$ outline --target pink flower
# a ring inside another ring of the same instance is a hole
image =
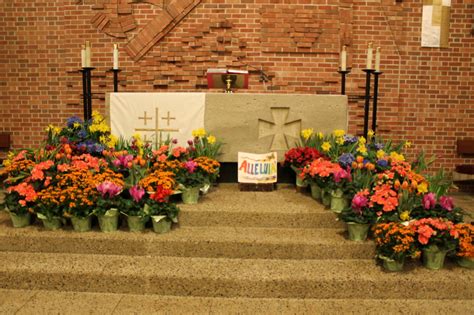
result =
[[[351,205],[353,210],[358,213],[361,214],[362,210],[362,208],[367,206],[368,204],[368,200],[365,196],[358,194],[356,194],[352,200],[352,204]]]
[[[342,168],[341,168],[337,170],[336,170],[333,175],[334,175],[334,180],[337,184],[338,183],[343,179],[347,179],[348,183],[352,181],[350,170],[346,170]]]
[[[133,187],[129,189],[129,192],[132,197],[134,200],[134,201],[138,203],[142,198],[145,193],[145,190],[142,188],[137,186],[133,186]]]
[[[107,196],[110,198],[112,198],[118,195],[119,195],[122,190],[122,186],[120,186],[110,181],[104,181],[99,185],[97,186],[97,190],[102,194],[102,198]]]
[[[422,204],[425,209],[432,209],[435,207],[436,203],[435,194],[433,193],[427,193],[429,194],[425,194],[422,201]]]
[[[439,202],[443,209],[447,210],[448,211],[452,211],[454,207],[453,199],[451,197],[443,196],[439,198]]]
[[[185,163],[185,166],[189,173],[193,174],[197,166],[197,163],[192,160],[190,160]]]

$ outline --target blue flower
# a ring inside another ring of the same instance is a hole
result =
[[[349,153],[343,153],[339,158],[339,163],[344,167],[351,165],[354,160],[355,162],[355,158],[353,154]]]
[[[78,123],[82,125],[83,123],[83,122],[80,118],[76,116],[74,116],[70,117],[67,121],[67,126],[68,128],[72,128],[76,122],[77,123]]]
[[[380,150],[384,148],[384,144],[382,143],[375,143],[374,145],[377,150]]]
[[[83,138],[85,138],[87,136],[87,132],[83,129],[82,129],[77,133],[78,137]]]
[[[383,159],[377,161],[377,165],[381,167],[387,167],[388,165],[388,161]]]
[[[344,138],[345,144],[349,144],[356,143],[358,140],[358,138],[354,136],[353,138],[353,136],[345,135]]]

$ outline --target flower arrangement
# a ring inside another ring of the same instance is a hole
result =
[[[317,149],[310,147],[297,147],[291,149],[285,153],[284,165],[289,166],[295,170],[300,169],[304,167],[308,164],[321,157],[320,153]]]
[[[200,187],[207,183],[214,181],[217,178],[220,165],[216,160],[205,157],[197,157],[199,158],[189,160],[181,163],[180,168],[177,169],[176,177],[178,183],[180,187],[184,189],[194,187]]]
[[[373,230],[373,235],[376,247],[376,253],[379,258],[384,259],[389,259],[397,261],[404,261],[406,257],[417,258],[420,256],[420,251],[417,246],[415,231],[410,227],[397,222],[391,222],[387,223],[381,223],[376,225]]]
[[[364,189],[356,193],[352,199],[351,204],[349,208],[343,209],[339,216],[340,219],[345,222],[352,222],[362,224],[373,224],[377,220],[377,216],[374,210],[369,206],[369,202],[370,194],[368,189]]]
[[[320,158],[314,160],[303,168],[301,173],[299,176],[306,181],[313,182],[322,187],[332,186],[332,178],[334,174],[342,169],[338,163],[334,163],[326,159],[320,157]]]
[[[194,138],[193,141],[188,141],[188,145],[189,145],[188,149],[191,154],[191,158],[202,157],[207,157],[215,160],[220,153],[220,151],[222,144],[213,134],[207,133],[205,129],[201,128],[196,130],[193,130],[192,134]]]
[[[155,192],[152,193],[146,202],[144,211],[148,213],[156,223],[160,222],[162,220],[169,220],[177,224],[178,218],[179,208],[173,203],[169,203],[169,197],[173,192],[173,190],[165,188],[163,185],[157,185]]]
[[[470,259],[474,258],[474,225],[466,223],[460,223],[455,225],[455,228],[459,235],[458,240],[456,255],[460,257],[470,258]]]
[[[456,246],[459,237],[459,233],[452,222],[443,219],[435,218],[425,218],[411,222],[409,226],[414,230],[420,248],[436,247],[443,250],[453,250]]]
[[[452,198],[447,196],[440,196],[438,199],[434,193],[430,192],[431,193],[424,194],[420,205],[416,207],[411,211],[410,216],[415,219],[428,218],[444,218],[455,223],[459,223],[463,221],[464,211],[460,208],[454,206],[454,202]]]

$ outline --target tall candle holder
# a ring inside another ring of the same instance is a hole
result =
[[[341,74],[341,95],[345,95],[346,94],[345,89],[346,91],[346,75],[350,73],[351,72],[350,68],[345,69],[347,70],[339,70],[338,73]]]
[[[368,132],[368,127],[369,113],[370,101],[371,75],[376,71],[372,69],[363,69],[363,70],[366,74],[366,91],[365,96],[364,117],[364,131],[363,135],[367,140]]]
[[[92,118],[92,100],[91,79],[91,72],[96,68],[92,67],[83,67],[80,71],[82,72],[83,86],[83,92],[84,114],[84,121],[88,120]]]
[[[119,83],[118,76],[119,72],[123,71],[119,69],[111,69],[109,70],[113,72],[114,91],[114,92],[118,92],[118,81]]]
[[[379,71],[374,71],[374,90],[373,103],[372,122],[372,129],[375,133],[376,129],[377,112],[378,94],[379,85],[378,87],[379,80],[379,76],[384,73]]]

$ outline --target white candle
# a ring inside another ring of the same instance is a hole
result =
[[[83,69],[86,65],[85,49],[85,47],[86,46],[82,45],[81,54],[81,66]]]
[[[86,41],[85,50],[85,63],[86,67],[91,67],[91,49],[90,42],[88,41]]]
[[[367,54],[367,62],[366,69],[372,69],[373,50],[372,46],[372,42],[370,42],[368,47]]]
[[[118,49],[118,45],[116,44],[114,44],[113,57],[113,68],[114,70],[118,70],[119,68],[119,57],[118,59],[119,54]]]
[[[381,48],[379,47],[377,47],[376,52],[375,70],[376,72],[380,72],[380,66],[381,52]]]
[[[341,71],[346,71],[347,69],[347,57],[346,46],[344,45],[342,50],[341,53],[341,57],[340,55],[341,61]]]

